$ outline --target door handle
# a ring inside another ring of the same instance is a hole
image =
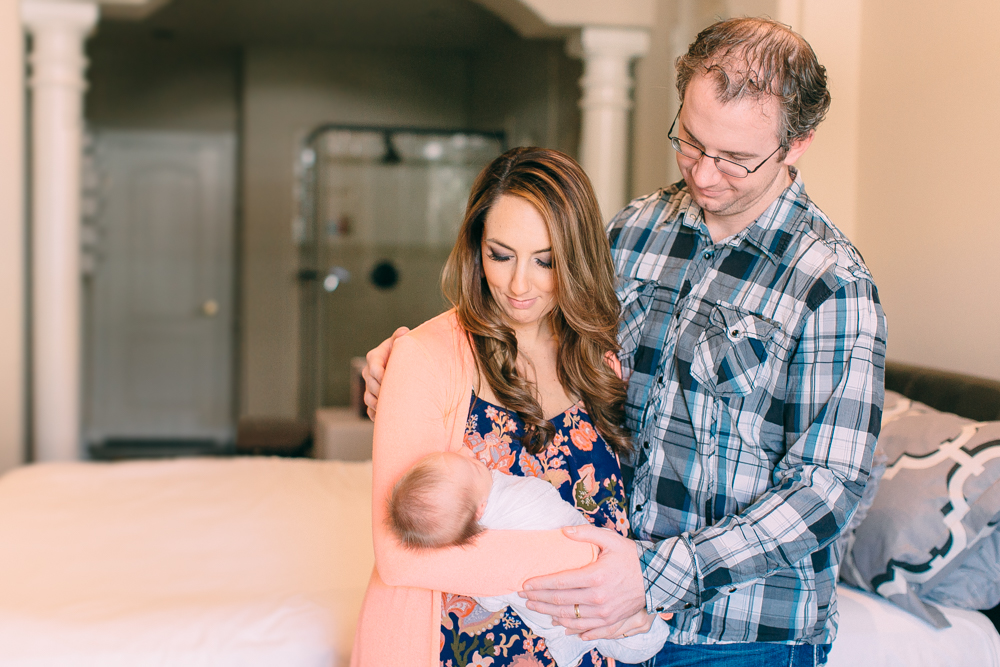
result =
[[[333,292],[342,284],[350,281],[351,275],[349,271],[343,267],[337,266],[333,266],[329,271],[322,281],[323,289],[327,292]]]

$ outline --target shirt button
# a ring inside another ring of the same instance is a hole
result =
[[[649,441],[644,441],[643,446],[642,444],[643,449],[648,449],[649,447]]]
[[[664,383],[663,379],[663,375],[661,375],[657,378],[657,382],[662,385]]]
[[[685,603],[684,606],[685,609],[691,608],[692,606],[692,604],[690,603]]]
[[[735,587],[729,589],[729,593],[733,593],[737,591],[737,588]]]
[[[635,508],[635,511],[638,512],[642,510],[643,505],[641,504],[637,504]]]
[[[657,612],[662,612],[664,611],[664,607],[663,606],[659,606],[655,608]]]
[[[707,260],[713,257],[714,253],[714,251],[710,250],[705,250],[702,255],[703,259]]]

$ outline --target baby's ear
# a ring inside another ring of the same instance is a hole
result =
[[[484,498],[477,508],[476,512],[474,517],[477,522],[480,521],[486,509],[488,502],[488,497]]]

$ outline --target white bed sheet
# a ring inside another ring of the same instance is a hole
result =
[[[940,631],[877,596],[841,584],[838,588],[839,630],[826,667],[1000,667],[1000,636],[990,621],[980,612],[940,607],[953,626]]]
[[[373,564],[370,525],[371,463],[254,458],[89,464],[44,464],[17,469],[0,479],[0,660],[4,665],[117,666],[173,665],[326,667],[348,663],[359,608]]]

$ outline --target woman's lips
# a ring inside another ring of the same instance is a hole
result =
[[[534,298],[526,300],[521,300],[515,299],[511,297],[507,297],[510,304],[512,308],[520,310],[525,310],[530,308],[535,302],[538,298]]]

